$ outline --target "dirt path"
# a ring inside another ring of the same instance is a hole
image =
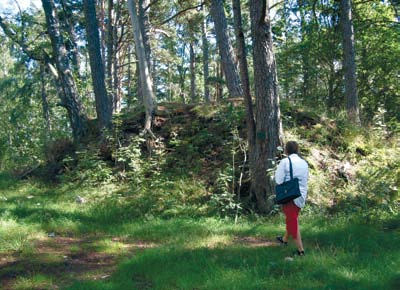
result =
[[[29,279],[38,275],[49,278],[41,282],[33,283],[32,289],[59,289],[60,286],[64,286],[75,280],[90,280],[107,279],[116,270],[116,266],[122,257],[127,257],[135,255],[138,252],[154,246],[153,244],[141,241],[136,241],[120,238],[111,238],[109,243],[115,243],[115,247],[110,254],[96,244],[96,237],[77,238],[69,237],[55,237],[41,240],[35,242],[33,252],[25,253],[14,253],[7,255],[0,255],[0,288],[7,290],[16,289],[16,283],[22,278]]]

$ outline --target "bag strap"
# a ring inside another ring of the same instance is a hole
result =
[[[292,181],[293,177],[293,172],[292,163],[290,157],[288,157],[290,165],[290,178]]]

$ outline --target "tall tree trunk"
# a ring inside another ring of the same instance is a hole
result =
[[[280,116],[277,75],[275,59],[272,47],[271,25],[269,17],[269,9],[266,0],[250,0],[251,32],[252,30],[253,49],[254,85],[255,89],[256,109],[255,115],[256,123],[255,149],[252,158],[256,161],[252,169],[251,184],[251,191],[256,197],[258,209],[262,212],[271,211],[273,203],[270,197],[274,192],[273,184],[267,174],[267,170],[272,169],[276,154],[277,147],[282,144],[281,135],[282,130]]]
[[[114,44],[114,19],[113,15],[114,9],[114,0],[108,0],[107,11],[107,16],[108,20],[106,24],[106,48],[107,46],[106,55],[106,79],[107,87],[113,99],[116,93],[113,89],[113,67],[115,55]]]
[[[207,103],[211,101],[210,96],[210,91],[208,82],[209,76],[209,53],[208,46],[207,31],[207,27],[206,23],[207,23],[206,17],[205,16],[202,25],[202,38],[203,58],[203,72],[204,92],[204,99]]]
[[[195,62],[195,56],[194,47],[193,41],[189,44],[190,56],[190,98],[192,103],[195,103],[196,99],[196,85],[195,87],[196,81]]]
[[[138,105],[144,105],[144,99],[142,85],[141,81],[140,72],[139,62],[137,61],[136,60],[135,72],[136,88]],[[138,58],[136,53],[135,51],[135,56],[137,60]]]
[[[93,87],[94,92],[98,125],[99,129],[103,130],[110,127],[112,116],[112,109],[110,100],[107,94],[105,83],[105,74],[103,61],[101,55],[99,32],[96,13],[95,0],[83,0],[87,37],[87,41]]]
[[[233,49],[229,39],[227,27],[227,23],[224,9],[223,4],[223,0],[212,0],[210,12],[212,16],[215,26],[217,43],[218,45],[227,86],[228,88],[230,98],[238,97],[242,97],[243,92],[240,84],[240,80],[236,65],[235,65],[233,53]]]
[[[141,31],[139,18],[138,15],[138,10],[136,4],[137,1],[132,0],[128,0],[128,7],[134,32],[135,45],[137,54],[140,73],[141,86],[143,91],[145,109],[146,113],[145,127],[145,131],[151,133],[152,118],[154,113],[155,104],[155,100],[152,86],[152,82],[146,56],[142,33]]]
[[[214,101],[219,101],[222,99],[223,93],[223,89],[222,82],[218,81],[216,83],[215,90],[215,94]],[[223,76],[223,71],[222,64],[221,62],[217,62],[216,69],[217,74],[217,78],[218,80],[222,80]]]
[[[147,64],[149,71],[151,77],[151,57],[150,55],[151,53],[150,43],[146,27],[147,28],[149,24],[149,20],[148,11],[146,11],[146,9],[149,3],[149,0],[136,0],[140,2],[138,2],[138,10],[139,14],[138,16],[140,21],[142,25],[141,24],[140,30],[142,35],[144,48],[146,57]],[[142,88],[140,77],[139,62],[137,65],[137,73],[136,71],[137,79],[136,77],[137,83],[137,95],[139,105],[144,103],[143,89]]]
[[[354,36],[354,32],[352,20],[351,0],[341,0],[341,12],[343,44],[343,59],[344,75],[345,91],[346,105],[348,116],[351,122],[358,125],[360,124],[359,108],[357,92],[356,81],[356,68],[355,59]]]
[[[129,44],[128,46],[128,62],[127,79],[127,83],[126,87],[127,91],[127,103],[128,109],[130,109],[133,102],[133,93],[132,70],[131,62],[132,56],[131,46]]]
[[[140,28],[141,30],[143,41],[146,57],[149,69],[151,69],[151,52],[150,39],[148,34],[148,30],[150,25],[149,16],[148,10],[146,10],[150,2],[149,0],[139,0],[138,8],[139,10],[139,18],[142,24]]]
[[[46,127],[46,131],[50,133],[51,132],[51,128],[50,111],[48,101],[45,83],[46,85],[45,78],[45,68],[43,64],[40,64],[40,69],[41,89],[41,96],[42,102],[43,116],[45,121]]]
[[[96,3],[99,8],[100,6],[99,16],[99,20],[100,28],[99,26],[100,32],[100,45],[101,55],[103,63],[106,63],[106,49],[107,45],[106,26],[105,15],[106,13],[105,8],[105,4],[107,0],[95,0],[97,1]]]
[[[255,166],[255,160],[252,158],[255,158],[255,122],[254,117],[253,104],[250,89],[249,75],[247,59],[247,55],[245,43],[245,38],[244,33],[242,27],[242,17],[240,0],[232,0],[233,13],[234,17],[234,23],[236,38],[237,53],[239,61],[239,65],[241,81],[242,85],[245,102],[246,116],[247,138],[249,154],[250,158],[249,162],[250,166],[250,170],[254,170]],[[254,175],[250,171],[250,176]]]
[[[113,82],[113,86],[111,90],[113,91],[113,108],[114,112],[119,113],[121,109],[121,100],[122,98],[121,85],[122,87],[120,73],[122,67],[120,56],[120,49],[118,49],[121,43],[118,38],[118,27],[122,27],[121,16],[121,5],[119,4],[115,6],[115,21],[113,27],[113,55],[112,59],[113,63],[112,67],[113,67],[112,75]]]
[[[78,48],[74,26],[75,24],[73,20],[73,12],[71,11],[71,7],[67,4],[65,0],[61,0],[61,4],[63,11],[65,19],[65,27],[68,34],[69,41],[68,42],[68,51],[71,56],[73,68],[74,68],[74,73],[76,73],[76,75],[79,75],[80,61],[79,53]]]
[[[309,96],[310,92],[309,93],[310,83],[310,64],[309,47],[305,46],[305,47],[306,48],[301,50],[302,68],[303,79],[302,94],[303,99],[305,99]],[[306,21],[305,12],[305,5],[303,0],[298,0],[298,6],[300,13],[300,22],[301,40],[303,45],[305,44],[309,44],[308,41],[306,26],[307,25]]]
[[[72,130],[73,136],[75,141],[78,141],[87,134],[87,118],[83,111],[81,103],[80,103],[75,81],[72,74],[69,62],[67,49],[66,49],[62,35],[56,9],[53,0],[42,0],[42,3],[46,18],[47,27],[50,39],[51,39],[53,56],[55,60],[57,70],[60,84],[63,92],[60,96],[62,99],[62,104],[67,110]]]

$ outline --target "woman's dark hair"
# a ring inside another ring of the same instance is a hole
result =
[[[292,141],[288,141],[286,144],[285,149],[287,154],[290,155],[296,153],[294,154],[298,154],[299,148],[298,144],[296,143],[298,142]]]

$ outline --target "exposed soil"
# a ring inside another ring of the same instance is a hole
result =
[[[39,285],[32,289],[57,289],[68,284],[75,280],[88,280],[107,279],[116,270],[116,266],[122,257],[126,257],[132,255],[147,248],[154,247],[154,244],[149,243],[142,241],[135,241],[116,237],[111,239],[113,242],[117,242],[121,248],[120,253],[109,254],[97,249],[94,244],[96,237],[79,238],[67,237],[55,237],[53,238],[47,238],[36,242],[33,253],[26,254],[20,253],[15,253],[7,255],[0,255],[0,288],[5,290],[14,289],[16,280],[23,277],[28,278],[37,275],[42,275],[51,278],[53,283],[41,286]]]
[[[234,241],[236,241],[234,242],[243,246],[252,247],[264,247],[279,246],[279,243],[275,241],[273,241],[263,238],[257,237],[253,237],[250,236],[246,237],[236,237]]]

